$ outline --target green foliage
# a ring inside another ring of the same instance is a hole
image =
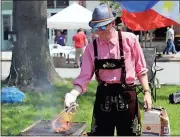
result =
[[[28,92],[24,94],[26,94],[26,98],[24,103],[16,104],[2,104],[2,125],[1,130],[2,135],[19,135],[20,131],[21,131],[32,124],[33,123],[38,120],[46,119],[46,120],[50,119],[54,119],[60,112],[63,108],[63,99],[66,92],[69,92],[72,87],[71,80],[67,80],[69,84],[63,85],[65,84],[56,84],[56,86],[55,91],[51,92],[42,93]],[[175,105],[169,104],[168,99],[169,94],[170,94],[179,90],[179,86],[164,86],[160,89],[157,89],[157,102],[153,104],[155,105],[153,106],[161,106],[165,108],[167,110],[170,120],[172,135],[180,135],[180,131],[178,127],[180,127],[180,122],[179,118],[180,116],[180,112],[179,105]],[[95,98],[95,92],[97,84],[95,81],[91,81],[93,82],[90,82],[87,88],[87,92],[83,95],[78,98],[79,109],[74,118],[74,121],[79,122],[86,122],[88,126],[86,130],[90,132],[90,128],[92,116],[93,106]],[[143,115],[143,110],[141,112]]]
[[[100,0],[100,4],[106,3],[108,6],[109,4],[109,6],[112,10],[114,12],[119,15],[121,13],[120,4],[117,2],[113,2],[113,0]]]

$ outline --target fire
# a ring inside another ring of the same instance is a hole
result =
[[[52,128],[54,131],[54,132],[58,133],[67,131],[68,130],[72,127],[72,121],[73,113],[72,112],[68,112],[64,111],[65,112],[61,112],[59,116],[59,117],[56,118],[52,123]],[[60,127],[56,127],[57,122],[58,124],[59,122],[61,126]]]
[[[70,129],[71,127],[71,123],[68,121],[61,120],[61,127],[57,128],[59,127],[55,128],[55,132],[57,133],[64,132]]]

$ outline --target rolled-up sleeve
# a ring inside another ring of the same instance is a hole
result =
[[[135,66],[136,76],[139,76],[148,72],[148,70],[146,66],[146,63],[142,49],[138,40],[135,35],[133,35],[134,39],[133,50],[134,48],[133,52],[135,59]]]
[[[86,48],[82,58],[82,64],[80,74],[74,81],[73,84],[76,86],[80,86],[82,90],[82,93],[85,93],[86,91],[86,87],[88,83],[89,83],[93,76],[94,72],[94,60],[92,59],[90,47],[91,48],[94,46],[91,44],[89,44]]]

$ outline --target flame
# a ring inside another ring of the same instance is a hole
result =
[[[77,109],[75,108],[79,106],[78,105],[77,103],[73,103],[70,107],[69,109],[64,109],[59,115],[52,123],[52,128],[56,133],[65,132],[71,128],[72,126],[72,120],[73,116]],[[60,123],[61,126],[60,127],[56,127],[56,123]],[[64,99],[61,99],[62,102]]]
[[[68,130],[72,127],[72,116],[73,116],[71,112],[64,112],[59,114],[61,115],[57,117],[52,123],[52,128],[54,131],[54,132],[58,133],[67,131]],[[59,123],[57,122],[61,123],[61,127],[56,127],[56,123]]]

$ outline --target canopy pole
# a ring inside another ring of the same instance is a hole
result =
[[[150,34],[150,47],[152,47],[152,33],[153,31],[151,29]]]
[[[140,42],[142,46],[143,47],[144,47],[143,42],[143,35],[141,30],[140,32]]]
[[[145,49],[147,45],[147,38],[146,31],[144,31],[144,35],[145,39],[144,41],[145,47],[144,45]]]
[[[52,29],[49,29],[49,43],[52,44],[53,44],[52,41]]]
[[[55,30],[53,28],[53,35],[52,40],[54,44],[55,33]]]

